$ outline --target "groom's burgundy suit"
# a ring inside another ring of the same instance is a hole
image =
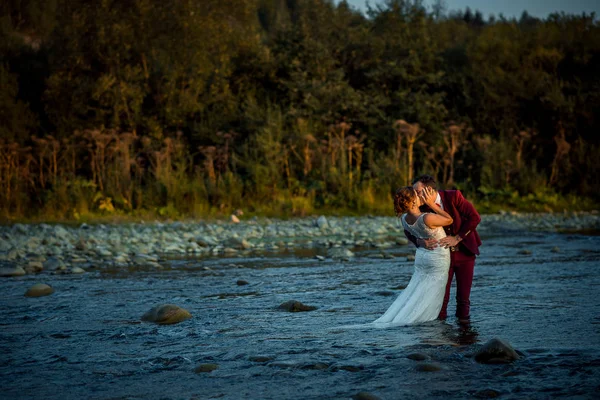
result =
[[[439,318],[444,320],[447,316],[447,308],[449,301],[451,284],[454,275],[456,275],[457,301],[456,316],[461,319],[468,319],[470,315],[470,295],[473,277],[475,258],[479,253],[479,248],[481,241],[476,229],[481,220],[480,216],[472,204],[465,199],[460,191],[454,190],[443,190],[439,192],[443,208],[453,219],[453,224],[443,228],[448,236],[458,235],[463,239],[451,253],[451,261],[445,295]],[[418,247],[416,238],[405,230],[405,235]],[[431,211],[427,206],[423,211]]]

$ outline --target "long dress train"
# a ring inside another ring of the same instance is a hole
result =
[[[377,327],[384,327],[414,324],[433,320],[437,318],[441,308],[448,278],[448,272],[450,264],[450,249],[439,247],[433,250],[429,250],[420,247],[416,249],[414,268],[414,272],[407,286],[383,315],[372,323]],[[442,227],[431,229],[424,222],[424,212],[412,225],[406,222],[406,213],[401,218],[404,228],[416,237],[441,239],[446,236]]]

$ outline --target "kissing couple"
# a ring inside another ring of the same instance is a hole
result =
[[[415,257],[414,272],[407,286],[383,315],[372,323],[378,327],[416,324],[437,319],[446,320],[452,280],[456,276],[456,316],[461,323],[468,322],[470,317],[470,296],[474,270],[475,259],[479,252],[481,241],[476,229],[481,220],[480,216],[472,204],[464,198],[459,190],[437,190],[435,179],[427,174],[413,179],[413,185],[399,188],[394,195],[394,208],[396,216],[400,218],[406,237],[417,247]]]

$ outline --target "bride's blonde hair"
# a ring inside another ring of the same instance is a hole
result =
[[[398,189],[397,190],[394,196],[394,210],[397,217],[399,217],[403,214],[407,212],[413,205],[416,200],[417,195],[415,189],[411,186],[406,186]]]

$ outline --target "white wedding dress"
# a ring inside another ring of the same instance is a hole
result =
[[[420,247],[416,249],[414,268],[414,272],[407,286],[383,315],[372,323],[378,327],[384,327],[413,324],[435,320],[440,312],[447,282],[450,263],[450,250],[439,246],[433,250],[429,250]],[[417,238],[430,238],[441,239],[447,236],[442,227],[431,229],[424,222],[425,212],[412,225],[406,222],[406,213],[401,218],[404,228]]]

